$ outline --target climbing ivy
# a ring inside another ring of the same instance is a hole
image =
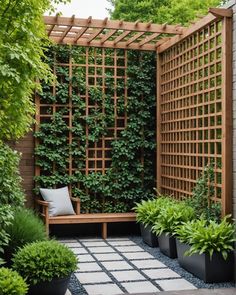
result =
[[[110,86],[105,95],[99,87],[86,85],[86,73],[83,68],[77,67],[70,76],[68,67],[53,64],[53,60],[65,64],[71,58],[77,63],[85,63],[83,57],[78,57],[83,48],[64,46],[55,46],[48,51],[48,63],[56,73],[57,77],[56,94],[53,95],[52,86],[47,84],[43,83],[40,97],[41,103],[49,104],[56,103],[61,106],[54,114],[49,107],[47,112],[53,116],[40,124],[39,129],[35,134],[38,142],[35,152],[37,159],[36,163],[40,168],[40,176],[36,176],[36,191],[41,187],[56,187],[66,185],[71,185],[73,196],[81,198],[82,210],[86,212],[123,212],[131,210],[135,202],[150,196],[154,187],[155,165],[155,54],[140,52],[128,52],[128,79],[127,83],[128,97],[126,105],[124,97],[119,97],[116,107],[118,115],[122,116],[126,113],[128,118],[126,126],[117,139],[112,142],[111,165],[104,175],[99,172],[92,172],[85,176],[84,170],[86,151],[91,143],[98,143],[101,137],[106,135],[109,127],[114,126],[114,101],[112,101],[112,90],[114,93],[114,84],[109,73],[106,73],[106,84]],[[94,106],[89,113],[86,113],[86,105],[84,97],[87,90],[90,102]],[[72,158],[73,172],[70,176],[68,170],[70,157]],[[117,91],[122,90],[125,86],[123,82],[117,83]],[[72,112],[72,124],[68,124],[67,115]],[[69,144],[68,137],[71,133],[72,140]],[[68,101],[72,103],[72,110],[68,106]],[[89,57],[92,61],[94,57],[91,52]],[[72,93],[69,93],[69,85],[71,85]],[[86,125],[90,131],[86,134]],[[96,55],[96,62],[103,62],[98,60]]]

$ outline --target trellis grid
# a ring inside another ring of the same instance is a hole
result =
[[[230,23],[229,18],[214,19],[211,15],[207,17],[201,26],[197,25],[196,30],[192,29],[188,35],[187,31],[182,41],[173,40],[168,44],[160,47],[158,57],[158,124],[157,128],[158,136],[157,140],[158,146],[158,189],[166,194],[172,195],[176,198],[181,199],[191,196],[196,180],[207,165],[214,164],[214,195],[211,197],[213,201],[222,202],[224,213],[230,212],[230,199],[231,189],[230,181],[231,175],[230,168],[230,143],[231,109],[230,84],[227,85],[227,77],[230,82]]]
[[[100,172],[104,174],[111,164],[111,142],[120,137],[120,132],[125,129],[127,121],[127,116],[125,108],[119,108],[120,105],[124,106],[127,101],[127,51],[120,49],[114,50],[110,49],[85,47],[76,50],[76,54],[69,56],[67,62],[60,60],[56,54],[54,60],[53,70],[58,82],[53,85],[50,90],[51,94],[57,98],[56,102],[50,103],[46,102],[40,95],[36,95],[36,102],[37,112],[36,119],[37,123],[36,128],[37,131],[41,123],[48,122],[58,112],[63,111],[63,119],[68,128],[68,145],[80,146],[80,142],[73,136],[73,129],[76,117],[83,126],[86,134],[85,153],[84,159],[79,159],[85,163],[78,169],[83,173],[87,175],[91,172]],[[101,116],[105,114],[106,110],[104,104],[105,97],[112,102],[112,114],[113,120],[106,129],[106,133],[102,135],[97,139],[90,139],[91,131],[90,127],[86,120],[89,116],[93,117],[94,113],[98,110]],[[68,154],[68,174],[72,175],[78,168],[71,154]],[[75,113],[78,108],[76,102],[72,98],[78,96],[84,101],[84,109],[78,118]],[[43,175],[43,171],[36,165],[36,176]],[[62,95],[66,97],[66,101],[60,102]],[[52,174],[58,169],[55,164]],[[67,93],[62,94],[62,90]],[[36,140],[36,145],[38,144],[38,140]],[[101,100],[98,103],[97,99]]]

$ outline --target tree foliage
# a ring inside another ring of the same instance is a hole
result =
[[[45,28],[42,16],[47,9],[52,9],[52,3],[67,2],[60,0],[1,0],[0,11],[1,26],[0,29],[0,131],[0,139],[16,139],[21,137],[28,131],[33,121],[34,107],[32,99],[32,92],[38,85],[36,79],[48,79],[51,75],[48,65],[42,61],[43,53],[43,47],[46,40]]]
[[[123,19],[129,21],[134,21],[138,20],[145,21],[149,21],[151,20],[156,23],[160,23],[179,24],[186,25],[189,21],[194,19],[198,15],[203,15],[207,13],[209,7],[215,7],[227,1],[217,0],[152,0],[108,0],[114,8],[110,10],[110,14],[113,19]]]

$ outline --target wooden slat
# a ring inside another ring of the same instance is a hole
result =
[[[166,25],[166,26],[163,31],[163,26],[158,24],[140,23],[139,22],[138,27],[135,23],[129,22],[125,22],[120,23],[120,21],[112,20],[108,20],[106,24],[104,24],[104,20],[102,20],[92,19],[90,23],[88,25],[87,19],[77,18],[75,18],[74,26],[81,27],[90,27],[100,29],[98,28],[109,29],[115,29],[142,32],[162,33],[169,34],[176,34],[181,35],[182,33],[182,28],[181,27],[177,28],[173,25]],[[65,26],[70,26],[71,22],[71,18],[59,16],[58,19],[58,23],[57,21],[56,23],[55,17],[49,16],[44,16],[44,20],[45,24],[52,25],[58,24],[59,21],[60,25]]]
[[[170,47],[181,41],[186,38],[190,35],[199,30],[203,27],[214,21],[216,18],[214,15],[210,14],[209,14],[203,18],[193,25],[189,27],[190,28],[184,30],[182,35],[180,36],[175,36],[171,38],[169,38],[171,39],[160,46],[159,45],[158,52],[162,52],[166,50]]]
[[[117,32],[117,30],[110,30],[109,32],[102,36],[100,41],[102,45],[104,42],[105,42]]]
[[[218,8],[209,8],[209,13],[210,13],[217,17],[232,17],[233,15],[233,11],[232,9]]]
[[[223,138],[222,147],[222,181],[223,185],[222,196],[222,211],[223,215],[230,214],[232,213],[232,145],[233,141],[232,114],[232,28],[232,18],[225,17],[223,21],[222,40],[222,105],[222,134]]]
[[[89,43],[95,39],[95,37],[96,39],[98,35],[102,33],[103,29],[102,27],[102,29],[98,29],[88,38],[87,42]]]
[[[145,32],[140,32],[136,34],[127,41],[126,42],[126,46],[128,46],[136,40],[145,34]]]
[[[72,28],[74,23],[75,15],[73,15],[71,19],[71,25],[69,26],[68,27],[64,32],[63,35],[62,35],[60,40],[59,43],[62,43],[67,34],[69,33]]]
[[[113,42],[114,46],[115,45],[120,41],[122,40],[132,32],[130,31],[126,31],[124,32],[116,38]]]
[[[140,40],[139,45],[140,47],[148,43],[159,36],[160,36],[160,33],[155,33],[147,37],[141,41]]]

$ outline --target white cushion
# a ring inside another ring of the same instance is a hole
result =
[[[68,187],[62,187],[64,188],[54,189],[50,189],[40,188],[40,192],[42,196],[45,201],[49,202],[49,216],[68,215],[75,215],[75,214],[70,198]]]

